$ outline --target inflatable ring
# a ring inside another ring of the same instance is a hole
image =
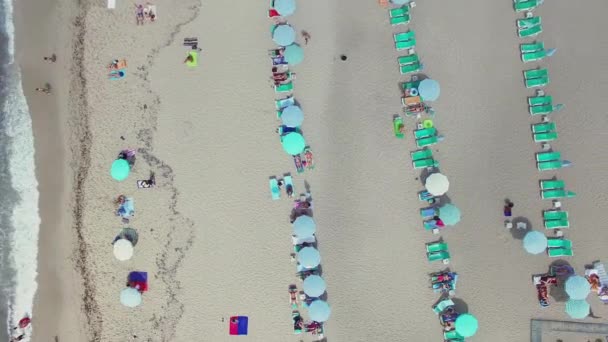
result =
[[[411,88],[409,94],[410,92],[410,96],[414,97],[419,95],[418,90],[417,88]]]
[[[424,120],[422,124],[424,128],[428,129],[429,128],[433,128],[434,125],[432,120],[431,119],[428,119]]]

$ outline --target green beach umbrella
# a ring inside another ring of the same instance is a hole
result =
[[[295,0],[277,0],[275,1],[274,2],[274,9],[283,17],[292,15],[295,11],[296,9],[296,5]]]
[[[589,303],[585,300],[579,300],[569,299],[566,303],[565,311],[571,318],[576,319],[584,319],[589,315],[590,311],[590,307]]]
[[[283,148],[288,154],[292,155],[296,155],[302,153],[306,145],[305,141],[303,137],[300,133],[293,132],[289,133],[282,138],[282,144]]]
[[[446,204],[439,208],[439,216],[446,226],[447,225],[452,226],[457,224],[461,219],[461,213],[458,207],[452,204]]]
[[[130,172],[130,166],[126,159],[116,159],[112,164],[110,172],[113,179],[118,180],[116,181],[121,181],[125,180],[128,176]]]
[[[455,322],[455,329],[458,334],[466,338],[475,335],[478,329],[478,322],[476,318],[472,315],[468,314],[462,314],[458,316]]]
[[[281,46],[288,46],[294,43],[296,36],[295,29],[294,31],[293,27],[287,24],[281,24],[276,26],[272,34],[274,42]]]
[[[308,310],[309,315],[311,320],[318,322],[323,322],[327,321],[331,314],[331,309],[327,302],[320,300],[315,300],[309,305]]]
[[[576,275],[568,278],[565,284],[565,290],[568,295],[570,299],[579,300],[585,300],[590,292],[591,286],[587,279],[581,276]]]
[[[288,46],[285,49],[283,54],[286,61],[291,65],[296,65],[302,62],[304,57],[303,53],[303,49],[298,45],[296,44],[292,44]]]

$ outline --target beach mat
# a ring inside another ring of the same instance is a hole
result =
[[[148,290],[147,272],[134,271],[129,273],[128,278],[128,282],[131,287],[137,288],[140,292],[144,292]]]
[[[137,180],[137,187],[140,188],[151,188],[155,186],[150,182],[147,180]]]
[[[186,62],[186,65],[189,67],[196,67],[198,64],[198,53],[194,51],[192,51],[188,54],[193,57],[193,61],[190,61]]]
[[[230,316],[229,334],[232,335],[247,335],[248,331],[248,317],[246,316],[232,316],[231,318]]]

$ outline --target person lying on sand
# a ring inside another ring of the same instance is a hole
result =
[[[190,53],[186,58],[183,63],[190,63],[194,62],[194,58]]]
[[[47,83],[44,88],[37,88],[35,89],[36,91],[41,92],[47,94],[51,94],[51,88],[49,84]]]
[[[305,42],[305,44],[306,46],[311,38],[310,34],[307,31],[303,30],[302,29],[301,34]]]
[[[47,57],[43,57],[43,60],[52,62],[56,62],[56,58],[57,59],[55,54],[50,55],[52,56]]]

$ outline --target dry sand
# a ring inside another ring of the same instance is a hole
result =
[[[69,287],[57,286],[52,269],[71,261],[42,246],[57,246],[63,234],[41,236],[41,289],[34,317],[47,317],[37,328],[37,342],[58,334],[62,342],[86,340],[74,336],[74,326],[86,323],[87,341],[149,340],[154,341],[228,341],[226,317],[236,314],[250,316],[250,341],[294,341],[286,287],[296,282],[290,256],[289,200],[270,201],[267,177],[295,171],[290,157],[283,152],[278,139],[266,50],[272,47],[266,3],[242,2],[235,11],[225,3],[204,3],[188,0],[177,5],[158,0],[158,22],[136,27],[133,4],[119,1],[115,11],[108,11],[102,3],[85,3],[86,15],[74,36],[84,44],[84,61],[75,53],[68,129],[74,160],[66,178],[76,191],[68,191],[76,218],[71,226],[73,245],[71,252],[85,284],[83,303],[75,303]],[[288,21],[312,34],[304,63],[296,67],[295,93],[307,117],[302,128],[315,153],[316,170],[295,176],[296,192],[302,191],[306,180],[313,196],[324,275],[333,312],[326,328],[328,341],[440,341],[442,330],[430,308],[437,297],[429,288],[426,274],[441,268],[426,261],[423,244],[435,238],[421,228],[416,192],[424,188],[409,164],[408,152],[415,147],[410,134],[405,142],[393,138],[390,117],[400,111],[399,76],[391,34],[407,28],[390,28],[388,14],[373,1],[361,2],[298,1],[298,13]],[[476,0],[464,11],[460,3],[421,1],[414,10],[410,28],[415,30],[426,74],[442,83],[442,95],[435,105],[437,125],[447,139],[436,147],[442,170],[451,179],[450,199],[463,210],[463,222],[443,235],[453,256],[451,268],[461,274],[456,298],[480,319],[480,332],[471,341],[524,341],[529,337],[529,318],[566,319],[562,304],[553,303],[549,310],[540,310],[529,276],[546,271],[550,258],[525,254],[519,241],[502,228],[501,204],[506,196],[516,203],[515,215],[528,218],[535,229],[541,229],[540,212],[549,205],[540,201],[533,153],[539,149],[531,140],[526,98],[521,71],[530,67],[519,62],[514,12],[509,1],[500,4]],[[539,9],[545,30],[539,38],[559,52],[543,64],[549,67],[552,82],[546,91],[567,108],[554,116],[561,137],[553,146],[575,165],[557,173],[579,197],[564,202],[572,217],[567,237],[574,241],[575,256],[567,260],[581,272],[584,265],[602,256],[602,243],[607,237],[599,222],[606,208],[607,183],[601,177],[607,163],[601,148],[608,123],[604,118],[606,84],[599,74],[606,69],[605,4],[596,0],[588,2],[584,11],[574,11],[566,4],[548,2]],[[130,224],[141,234],[133,260],[121,263],[113,259],[111,243],[122,225],[111,202],[121,193],[135,198],[136,216]],[[129,272],[137,269],[150,273],[150,291],[145,294],[143,305],[133,310],[122,307],[117,299]],[[107,170],[122,148],[138,148],[138,160],[130,178],[121,184],[111,180]],[[189,69],[181,63],[187,51],[181,44],[183,37],[198,37],[203,52],[197,69]],[[106,80],[106,63],[115,58],[127,58],[129,66],[124,81]],[[146,179],[150,170],[157,173],[158,187],[152,190],[136,190],[135,179]],[[27,83],[41,82],[41,71],[35,63],[23,62]],[[74,313],[79,306],[87,314],[69,319],[50,317],[49,312]],[[46,125],[39,113],[51,104],[32,105],[35,126]],[[604,318],[608,313],[596,298],[589,298],[595,314]],[[51,192],[52,180],[41,178],[41,193]],[[45,132],[36,131],[37,145],[44,152]],[[39,165],[60,171],[61,167],[39,157]],[[50,213],[42,224],[59,226]],[[58,278],[70,279],[70,267],[65,267]],[[78,97],[78,84],[84,80],[84,96]],[[58,93],[58,109],[68,93]],[[345,63],[338,59],[340,53],[349,56]],[[53,304],[62,304],[59,310],[48,310]],[[566,29],[564,23],[578,23]]]

